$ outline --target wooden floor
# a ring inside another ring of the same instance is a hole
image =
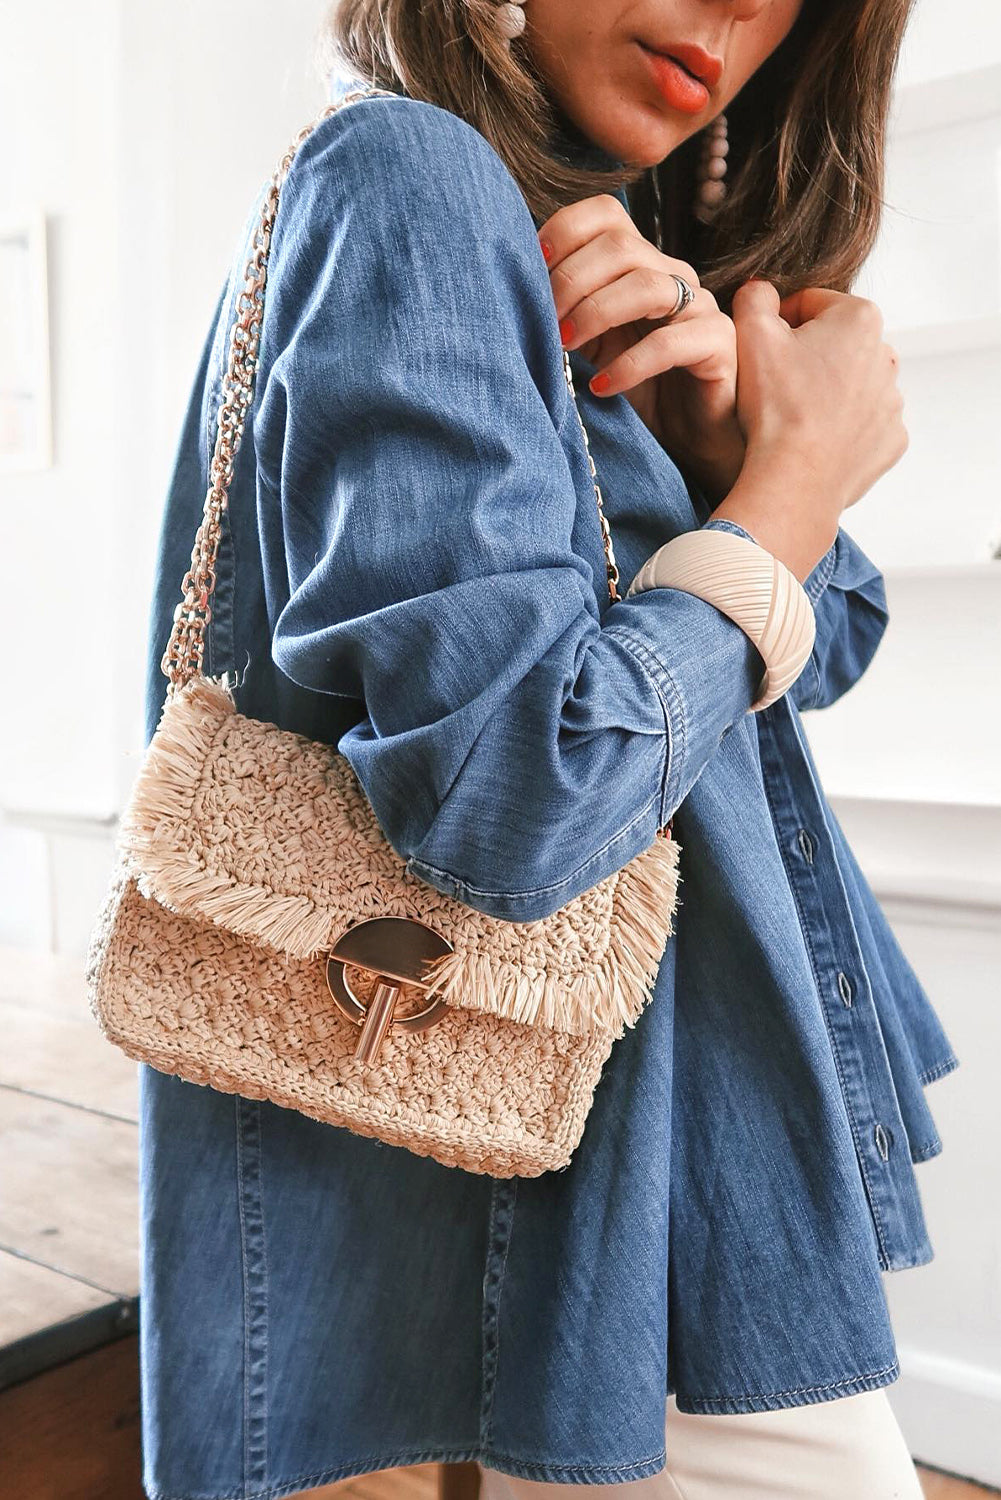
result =
[[[122,1322],[138,1289],[137,1137],[137,1066],[104,1039],[86,1004],[81,961],[8,949],[0,950],[0,1156],[3,1163],[3,1190],[0,1196],[0,1348],[8,1348],[46,1326],[84,1317]]]

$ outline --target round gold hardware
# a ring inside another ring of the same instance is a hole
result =
[[[389,1025],[394,1024],[408,1031],[423,1031],[442,1019],[449,1005],[437,995],[425,1009],[409,1016],[394,1016],[395,1007],[402,987],[426,988],[426,970],[428,963],[454,950],[441,934],[414,918],[388,917],[359,922],[342,933],[326,958],[326,979],[331,996],[344,1015],[362,1028],[354,1057],[369,1064],[376,1060]],[[377,986],[367,1006],[354,995],[344,973],[347,965],[378,976]]]

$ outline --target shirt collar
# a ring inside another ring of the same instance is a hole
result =
[[[576,165],[602,170],[621,168],[624,164],[621,160],[590,139],[563,111],[557,108],[555,129],[553,139],[554,149]]]
[[[558,109],[556,127],[553,139],[554,148],[562,156],[576,166],[598,170],[620,169],[625,165],[623,161],[590,139],[562,111]],[[610,191],[628,211],[629,206],[625,185]]]

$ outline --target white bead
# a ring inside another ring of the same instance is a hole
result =
[[[496,25],[501,35],[508,41],[520,35],[525,30],[526,20],[522,4],[513,3],[513,0],[508,0],[508,3],[503,3],[497,7]]]
[[[695,218],[707,225],[725,196],[727,189],[723,181],[726,171],[726,159],[729,149],[727,120],[725,114],[721,114],[704,129],[699,163],[696,171],[697,191],[692,210]]]
[[[706,180],[699,186],[698,199],[707,206],[714,206],[721,202],[726,193],[726,185],[721,181]]]

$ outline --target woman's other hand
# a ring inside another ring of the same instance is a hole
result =
[[[803,577],[803,569],[822,555],[837,531],[842,511],[857,501],[907,451],[908,435],[902,418],[903,398],[897,383],[898,355],[883,339],[883,318],[878,305],[869,299],[824,288],[804,288],[782,299],[771,282],[754,279],[739,286],[732,300],[738,357],[737,414],[748,453],[738,483],[713,514],[738,521]]]
[[[538,230],[548,267],[564,348],[577,349],[599,369],[590,386],[597,395],[624,394],[667,451],[714,498],[727,494],[742,467],[746,447],[736,411],[737,350],[735,329],[689,263],[663,254],[641,234],[623,205],[611,194],[600,194],[560,208]],[[685,278],[695,291],[695,299],[675,319],[666,320],[679,295],[672,271]]]

